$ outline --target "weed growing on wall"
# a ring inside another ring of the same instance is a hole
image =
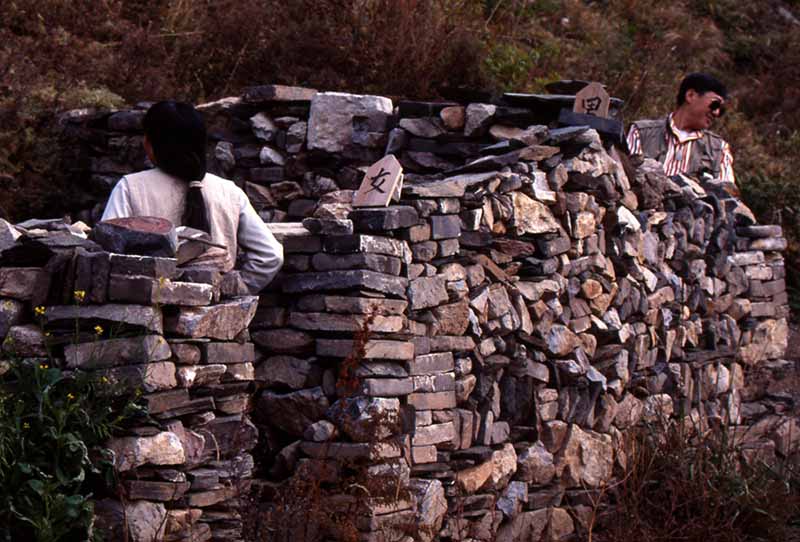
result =
[[[124,420],[141,412],[135,404],[110,392],[108,383],[81,372],[68,373],[40,359],[14,360],[0,382],[0,481],[0,540],[34,540],[38,542],[52,542],[85,539],[90,531],[93,518],[91,498],[93,486],[113,485],[113,464],[108,451],[102,447]]]

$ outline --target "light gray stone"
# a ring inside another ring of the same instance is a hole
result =
[[[274,141],[279,131],[279,127],[274,123],[272,119],[263,112],[260,112],[249,119],[252,130],[255,136],[259,139],[266,142],[270,142]]]
[[[67,367],[74,368],[97,368],[136,364],[141,364],[169,359],[172,355],[172,351],[169,345],[161,335],[146,335],[137,337],[96,341],[95,342],[70,345],[65,347],[64,354]]]
[[[165,431],[149,437],[125,437],[112,439],[108,446],[114,453],[114,462],[117,469],[122,473],[142,465],[181,465],[186,459],[182,443],[175,433]]]
[[[103,499],[94,506],[97,519],[96,527],[118,540],[126,540],[130,542],[158,542],[164,540],[165,532],[168,524],[167,517],[167,512],[163,503],[157,503],[141,500],[130,501],[124,504],[114,499]]]
[[[433,307],[441,304],[445,302],[449,299],[446,288],[446,282],[443,277],[437,276],[433,277],[423,277],[409,281],[408,291],[407,293],[412,310],[416,310]]]
[[[310,425],[304,433],[303,438],[306,440],[314,442],[326,442],[332,439],[336,433],[336,429],[335,425],[328,421],[324,420],[320,420]]]
[[[383,440],[400,432],[400,400],[393,398],[379,398],[353,397],[340,399],[333,404],[326,412],[326,417],[334,423],[340,431],[347,435],[355,442],[373,442]]]
[[[517,478],[525,482],[537,485],[548,485],[555,475],[554,457],[541,442],[536,442],[531,446],[523,450],[518,457],[518,465]]]
[[[466,120],[464,128],[464,133],[467,137],[480,136],[487,132],[491,124],[497,108],[496,106],[488,104],[472,103],[467,106],[466,111]]]
[[[255,315],[258,303],[258,297],[252,296],[247,296],[216,305],[204,307],[180,307],[176,315],[169,317],[164,327],[170,332],[189,337],[205,337],[223,340],[233,340],[241,331],[245,330]]]
[[[554,233],[560,231],[560,225],[547,206],[531,198],[520,192],[512,192],[513,216],[513,222],[516,235],[550,233]]]
[[[176,378],[179,386],[187,388],[203,386],[218,383],[220,379],[227,369],[225,364],[210,364],[206,365],[194,365],[178,367],[176,371]]]
[[[557,356],[567,356],[576,348],[582,345],[580,338],[567,327],[560,324],[553,324],[548,330],[546,336],[548,351]]]
[[[416,537],[420,542],[432,542],[438,535],[448,510],[448,506],[443,486],[439,480],[417,479],[411,479],[409,489],[416,498],[417,507],[416,514],[416,524],[417,528]]]
[[[391,100],[384,97],[364,95],[357,95],[335,92],[323,92],[315,95],[312,99],[308,126],[307,145],[310,150],[317,149],[331,153],[343,152],[347,146],[351,144],[353,133],[353,120],[354,116],[368,117],[372,115],[390,116],[393,111],[393,105]]]
[[[615,456],[614,449],[610,436],[590,431],[584,431],[574,424],[570,426],[563,446],[555,458],[556,475],[561,478],[566,487],[584,487],[595,488],[600,487],[609,480],[612,474]]]

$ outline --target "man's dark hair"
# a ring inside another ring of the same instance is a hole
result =
[[[190,104],[172,101],[161,101],[150,107],[143,120],[144,132],[153,149],[157,167],[163,171],[188,183],[202,180],[206,173],[206,127],[202,115]],[[184,225],[210,233],[208,214],[200,187],[189,187],[183,219]]]
[[[727,90],[724,84],[714,77],[707,73],[692,73],[686,76],[681,83],[677,96],[677,105],[681,107],[685,102],[686,93],[691,89],[702,95],[709,91],[713,92],[726,99],[727,97]]]

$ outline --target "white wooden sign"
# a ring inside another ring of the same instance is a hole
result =
[[[592,82],[576,94],[573,112],[593,115],[599,117],[608,118],[608,113],[610,101],[610,96],[599,82]]]

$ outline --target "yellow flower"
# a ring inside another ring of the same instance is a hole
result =
[[[22,426],[24,430],[25,429],[29,429],[30,428],[30,424],[28,422],[24,422]]]
[[[51,336],[51,332],[48,331],[44,333],[45,338],[46,337],[50,337]]]
[[[73,294],[75,301],[79,303],[84,301],[86,294],[87,293],[83,290],[74,290]]]
[[[93,329],[97,335],[101,335],[102,334],[104,330],[103,330],[102,326],[98,325],[96,325]]]
[[[34,312],[36,316],[42,316],[45,314],[46,310],[47,309],[43,306],[38,306],[34,308]]]
[[[40,370],[41,369],[48,369],[49,367],[49,365],[45,363],[43,363],[39,365]]]
[[[109,382],[109,380],[106,376],[102,376],[101,378],[101,382],[105,384]]]
[[[67,399],[71,401],[72,400],[74,400],[76,396],[72,393],[68,393],[67,395]]]

